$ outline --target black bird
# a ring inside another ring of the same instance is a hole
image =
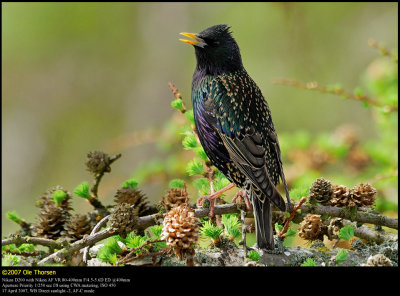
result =
[[[180,40],[194,46],[197,63],[193,77],[191,98],[193,106],[196,128],[201,143],[211,162],[233,183],[244,190],[252,204],[256,225],[257,244],[259,248],[274,249],[271,202],[281,210],[286,212],[286,204],[275,186],[282,180],[285,188],[288,204],[290,205],[288,192],[283,171],[279,144],[272,120],[270,109],[259,88],[246,71],[243,66],[239,48],[231,33],[230,28],[226,25],[215,25],[196,34],[186,33],[181,34],[194,40]]]

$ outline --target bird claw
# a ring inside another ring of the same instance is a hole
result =
[[[249,212],[251,209],[251,205],[247,195],[245,191],[244,190],[240,190],[234,197],[232,200],[232,204],[233,203],[241,204],[242,202],[242,197],[243,199],[245,204],[246,212]],[[238,201],[238,202],[236,201],[237,199]]]

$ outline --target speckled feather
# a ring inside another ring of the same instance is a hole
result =
[[[216,53],[222,58],[222,49],[217,47],[208,51],[196,48],[197,65],[192,82],[192,101],[196,126],[200,141],[209,159],[229,180],[245,190],[251,200],[256,219],[257,241],[259,247],[273,249],[272,226],[270,200],[281,210],[286,211],[285,202],[275,187],[284,177],[278,140],[273,124],[269,107],[260,90],[242,66],[239,48],[229,32],[224,34],[224,25],[218,25],[200,32],[197,36],[206,40],[214,39],[225,44],[224,50],[228,57],[227,61],[228,67],[215,58]],[[284,182],[286,192],[286,182]]]

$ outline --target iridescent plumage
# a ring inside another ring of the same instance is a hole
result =
[[[256,223],[257,243],[260,248],[274,249],[272,224],[271,201],[282,211],[286,210],[285,202],[275,187],[281,179],[284,184],[287,196],[287,188],[283,172],[279,145],[268,105],[257,85],[247,73],[242,64],[239,48],[226,25],[218,25],[209,28],[195,35],[197,41],[190,43],[194,45],[197,60],[197,64],[192,83],[192,101],[196,126],[200,141],[209,159],[228,179],[246,192],[252,204]],[[202,46],[196,46],[196,42],[201,42]]]

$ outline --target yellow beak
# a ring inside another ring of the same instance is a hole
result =
[[[193,33],[190,33],[182,32],[181,35],[194,39],[194,40],[179,39],[180,41],[196,46],[201,47],[203,48],[206,44],[203,39],[202,39],[198,37]]]

